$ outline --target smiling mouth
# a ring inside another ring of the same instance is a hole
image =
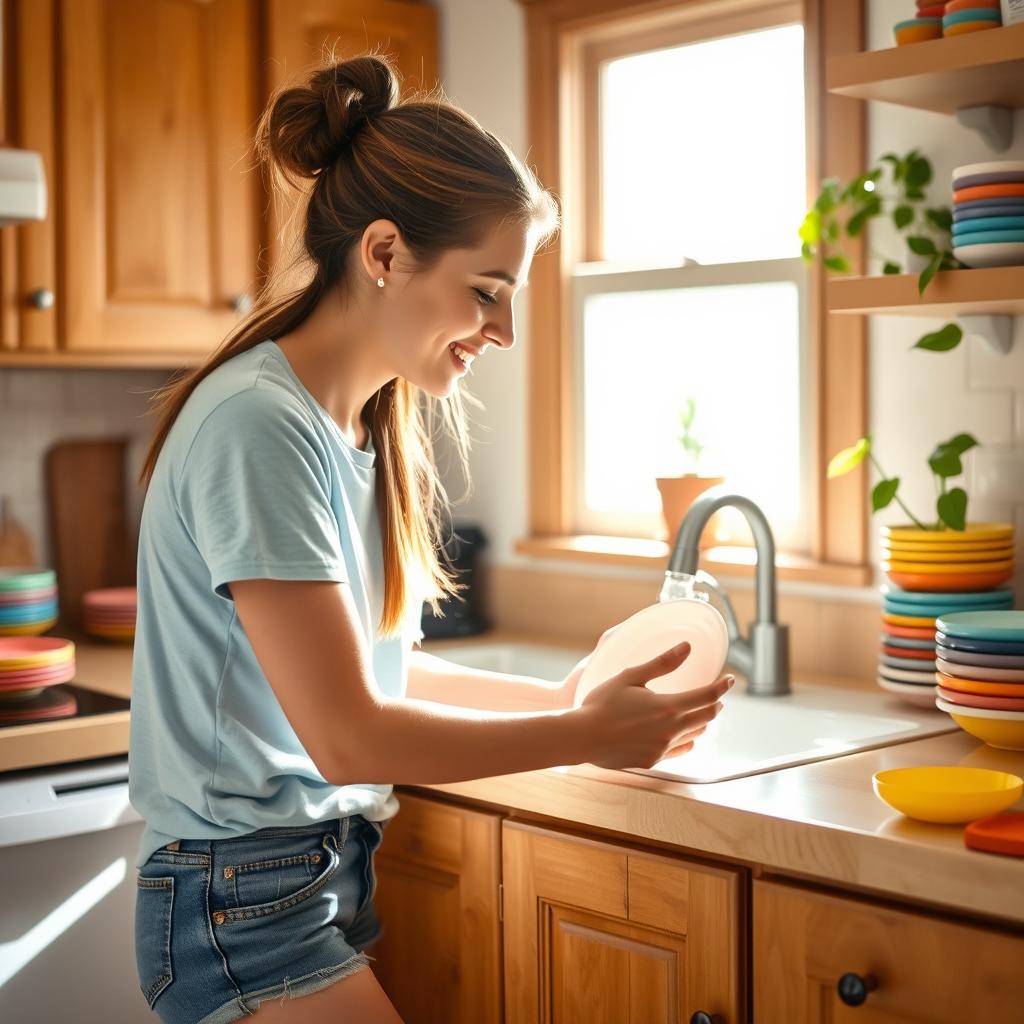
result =
[[[453,358],[458,366],[466,370],[470,368],[475,356],[457,344],[453,343],[449,348]]]

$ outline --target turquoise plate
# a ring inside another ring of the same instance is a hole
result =
[[[887,599],[883,600],[883,610],[892,614],[921,617],[936,617],[940,615],[977,610],[999,610],[1010,609],[1014,606],[1012,598],[1008,597],[1000,600],[982,604],[974,604],[960,603],[957,599],[952,599],[944,604],[923,605]]]
[[[936,627],[948,636],[979,640],[1020,642],[1024,640],[1024,610],[985,610],[944,615],[937,620]]]
[[[979,605],[988,605],[996,601],[1013,600],[1013,591],[1009,588],[998,588],[986,591],[970,592],[942,592],[908,591],[885,583],[880,590],[887,600],[918,607],[941,604],[947,606],[953,604],[968,606]]]
[[[991,231],[965,232],[957,236],[955,240],[956,247],[960,248],[975,245],[981,245],[997,243],[1011,243],[1024,242],[1024,229],[1001,231]]]
[[[1024,228],[1024,216],[992,216],[994,217],[979,218],[953,223],[952,232],[954,239],[966,234],[1007,230],[1013,230],[1018,231]]]
[[[992,8],[971,8],[942,15],[943,26],[947,27],[965,22],[982,21],[993,21],[1001,23],[1002,17],[1000,11]]]

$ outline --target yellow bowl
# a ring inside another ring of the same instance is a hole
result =
[[[965,731],[992,747],[1005,750],[1024,751],[1024,721],[1016,721],[1001,719],[977,717],[973,715],[959,714],[955,712],[949,712],[954,721]]]
[[[1024,790],[1024,780],[1013,774],[988,769],[953,766],[934,766],[890,769],[876,772],[873,777],[874,792],[885,803],[909,817],[924,821],[947,824],[961,824],[999,813],[1016,803]]]

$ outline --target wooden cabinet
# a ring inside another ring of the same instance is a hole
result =
[[[22,349],[81,355],[188,357],[202,355],[216,347],[251,302],[256,288],[259,235],[258,177],[246,156],[259,107],[260,87],[256,0],[23,0],[15,4],[18,142],[28,146],[40,142],[51,180],[50,218],[24,234],[20,281]]]
[[[378,881],[375,905],[383,927],[382,938],[367,952],[375,959],[372,968],[406,1024],[490,1024],[501,1020],[501,929],[499,899],[501,876],[501,817],[495,814],[424,798],[400,792],[401,810],[385,829],[384,839],[375,857]]]
[[[6,67],[2,125],[6,144],[37,150],[44,156],[50,203],[45,222],[0,229],[0,365],[177,366],[195,364],[222,342],[255,297],[269,265],[280,269],[278,232],[287,232],[281,208],[271,209],[251,148],[256,121],[273,88],[332,52],[340,58],[376,48],[394,57],[407,86],[436,85],[437,11],[423,4],[396,0],[9,0],[3,6]]]
[[[689,1022],[698,1011],[718,1016],[724,1024],[744,1024],[746,979],[742,870],[705,865],[626,846],[507,821],[502,826],[504,917],[505,1024],[673,1024]]]
[[[753,882],[754,1021],[793,1024],[895,1024],[899,1022],[1018,1024],[1024,1017],[1024,937],[774,882]],[[845,975],[845,999],[838,988]]]

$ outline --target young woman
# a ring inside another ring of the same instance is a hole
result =
[[[399,102],[396,74],[386,59],[370,55],[323,67],[302,87],[280,91],[264,114],[256,136],[259,154],[292,182],[309,179],[303,238],[309,283],[279,299],[267,294],[207,363],[161,392],[161,417],[141,475],[148,484],[140,533],[130,752],[131,802],[147,822],[138,855],[137,964],[141,988],[155,1013],[171,1024],[222,1024],[255,1015],[263,1022],[399,1022],[363,951],[378,937],[373,860],[386,821],[400,810],[392,785],[439,783],[586,762],[610,768],[648,766],[689,746],[718,711],[728,678],[685,696],[654,694],[643,683],[681,664],[686,646],[607,680],[574,709],[571,696],[586,659],[561,684],[463,669],[416,650],[421,607],[458,590],[437,559],[445,500],[432,459],[432,413],[438,404],[463,459],[468,447],[460,386],[474,360],[499,356],[515,342],[513,299],[526,285],[533,254],[559,227],[556,203],[510,150],[462,110],[433,97]]]

